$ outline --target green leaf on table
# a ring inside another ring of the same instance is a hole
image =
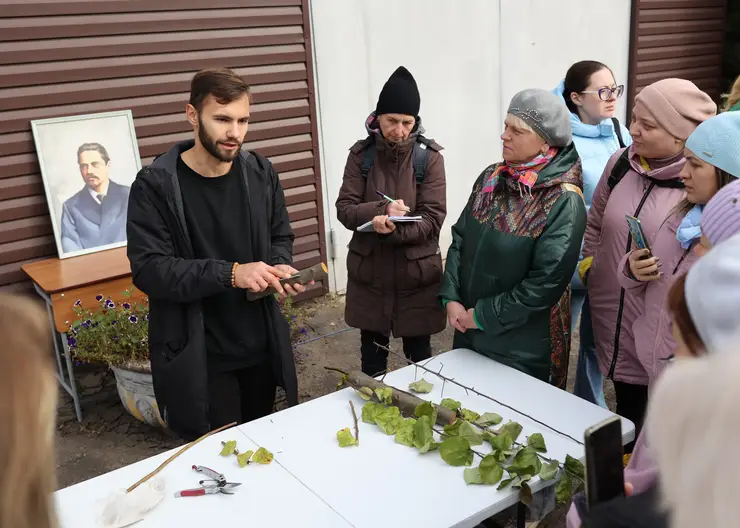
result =
[[[494,456],[489,454],[482,459],[479,465],[479,470],[484,484],[493,485],[499,482],[503,475],[504,469],[497,461]]]
[[[416,393],[430,393],[433,388],[433,384],[423,379],[413,382],[409,384],[409,390]]]
[[[468,409],[462,409],[461,413],[462,415],[463,420],[474,422],[481,416],[477,413]]]
[[[443,429],[445,434],[452,436],[458,436],[460,428],[463,422],[462,420],[458,418],[451,424],[445,425]]]
[[[438,448],[440,444],[434,440],[432,424],[431,420],[429,416],[423,416],[419,418],[414,426],[414,436],[413,445],[418,449],[420,454],[424,454],[430,451]]]
[[[491,445],[493,449],[497,451],[506,452],[510,450],[513,444],[513,441],[510,435],[506,433],[495,435],[486,431],[483,436],[484,440],[488,441]]]
[[[507,487],[512,483],[513,479],[514,478],[507,478],[509,479],[502,480],[497,488],[497,490],[501,490]]]
[[[368,387],[363,387],[356,391],[361,398],[367,401],[371,399],[373,395],[373,390]]]
[[[563,471],[557,483],[555,488],[556,500],[559,503],[565,503],[569,501],[571,497],[572,493],[572,485],[570,477],[565,471]]]
[[[376,422],[375,420],[378,412],[380,412],[384,407],[383,405],[372,402],[368,402],[363,405],[362,410],[362,421],[366,423],[375,424]]]
[[[522,482],[519,497],[520,502],[527,506],[530,506],[532,502],[532,492],[527,482]]]
[[[507,470],[510,474],[519,476],[528,475],[530,476],[539,474],[542,465],[536,450],[532,447],[524,447],[517,452],[512,462],[507,468]]]
[[[528,481],[531,480],[532,476],[528,474],[524,474],[526,475],[516,475],[513,479],[511,483],[512,488],[521,488],[523,484],[524,484]]]
[[[352,434],[349,427],[345,427],[345,428],[337,432],[336,436],[340,447],[345,447],[358,445],[357,441]]]
[[[420,449],[427,444],[431,444],[434,440],[432,424],[430,417],[425,415],[417,419],[413,427],[413,445],[418,449]]]
[[[464,469],[464,473],[463,474],[466,484],[483,484],[483,480],[478,467],[474,468],[468,468]]]
[[[450,465],[453,466],[471,466],[473,459],[473,452],[470,447],[470,443],[467,439],[460,437],[450,437],[443,441],[439,448],[442,459]]]
[[[388,406],[377,412],[375,416],[377,426],[387,435],[394,435],[399,427],[403,422],[403,418],[400,414],[399,408],[394,406]]]
[[[392,387],[383,387],[375,389],[375,393],[380,401],[387,405],[392,405]]]
[[[486,412],[474,421],[475,424],[483,427],[487,427],[491,425],[497,425],[502,421],[502,417],[498,414]]]
[[[252,456],[254,452],[251,450],[249,450],[244,453],[241,453],[237,455],[237,460],[240,467],[245,467],[250,463],[250,459]]]
[[[498,435],[507,434],[512,438],[512,442],[516,442],[522,430],[522,426],[517,422],[509,421],[504,425],[499,428],[497,432]]]
[[[576,476],[582,480],[585,480],[585,472],[583,464],[578,460],[574,458],[569,455],[566,455],[566,459],[564,465],[566,471]]]
[[[274,460],[274,455],[263,447],[261,447],[253,454],[252,461],[257,463],[264,464],[269,464]]]
[[[456,412],[460,409],[461,405],[461,402],[449,398],[445,398],[441,401],[440,406],[444,407],[452,411]]]
[[[418,418],[425,416],[429,416],[431,424],[436,423],[438,411],[436,407],[431,402],[427,401],[415,406],[414,415]]]
[[[396,432],[395,438],[395,442],[410,447],[414,447],[414,427],[418,420],[412,418],[408,418],[401,423]]]
[[[539,475],[543,481],[553,480],[557,475],[559,468],[559,463],[557,460],[553,460],[550,462],[542,465]]]
[[[465,438],[469,441],[471,446],[481,445],[483,442],[482,434],[480,433],[478,429],[469,422],[464,421],[459,425],[458,436]]]
[[[224,443],[222,449],[220,453],[221,456],[227,456],[231,455],[235,452],[237,444],[237,442],[233,440],[229,440]]]
[[[433,441],[430,443],[428,443],[419,448],[419,454],[424,454],[430,451],[431,451],[435,450],[439,448],[441,444],[440,442]]]
[[[547,452],[544,438],[542,434],[538,433],[534,433],[528,437],[527,441],[529,446],[533,447],[537,452],[541,452],[543,453]]]

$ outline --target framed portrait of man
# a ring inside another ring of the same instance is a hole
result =
[[[102,113],[31,121],[36,148],[57,247],[60,259],[126,246],[126,225],[128,200],[130,187],[141,168],[141,164],[131,110]]]

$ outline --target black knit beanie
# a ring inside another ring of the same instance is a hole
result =
[[[391,113],[409,115],[414,117],[418,116],[420,107],[420,95],[415,81],[412,75],[405,67],[401,66],[393,73],[385,84],[382,89],[377,103],[376,110],[377,115],[387,114]]]

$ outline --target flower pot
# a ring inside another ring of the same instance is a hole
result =
[[[128,412],[137,419],[154,427],[167,427],[160,415],[153,388],[153,382],[151,373],[147,372],[130,370],[120,367],[111,366],[117,382],[117,390],[122,403]]]
[[[95,394],[99,392],[103,389],[109,369],[108,364],[97,362],[79,362],[74,368],[74,376],[78,392],[80,396],[87,396]]]

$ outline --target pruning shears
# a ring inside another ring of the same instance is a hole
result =
[[[199,481],[201,487],[197,488],[179,491],[175,493],[175,497],[192,497],[201,496],[209,494],[223,493],[229,495],[234,494],[235,490],[242,483],[237,483],[227,482],[224,475],[204,466],[193,465],[192,469],[199,473],[203,474],[210,478]]]

